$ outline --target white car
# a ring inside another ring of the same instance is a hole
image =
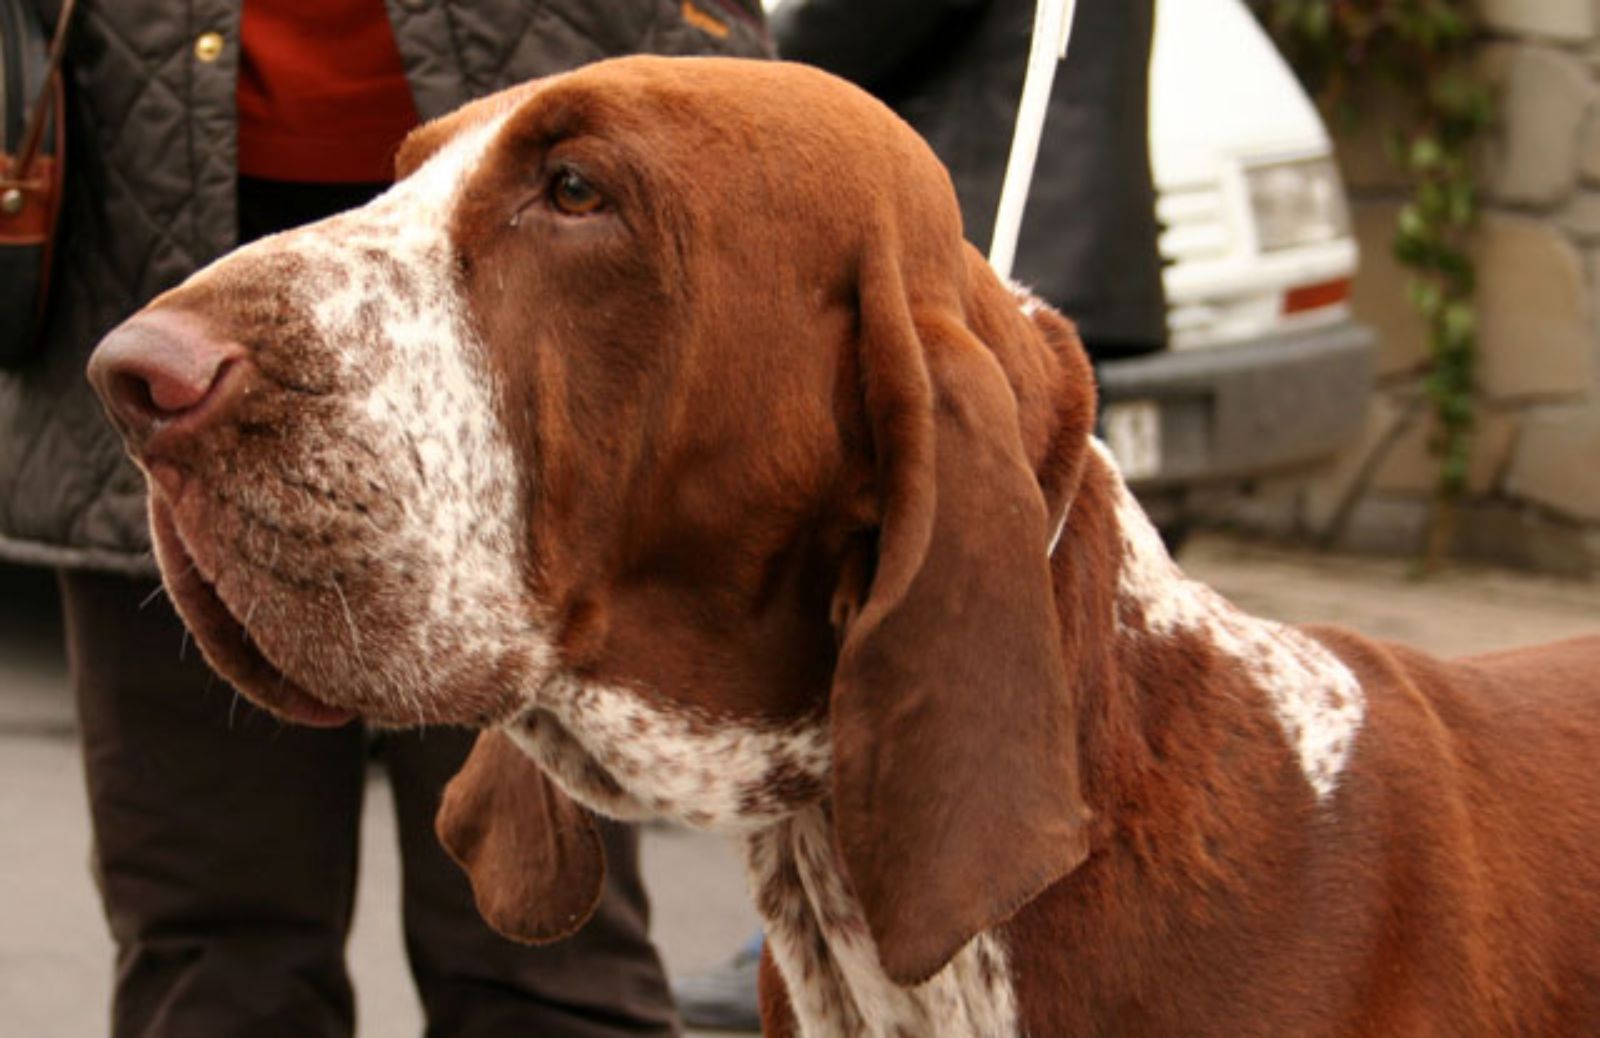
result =
[[[1350,318],[1349,295],[1358,257],[1330,139],[1292,72],[1241,0],[1158,0],[1151,70],[1150,146],[1157,192],[1171,343],[1167,352],[1100,364],[1104,436],[1148,506],[1159,515],[1181,505],[1182,491],[1194,484],[1255,478],[1320,460],[1357,435],[1370,386],[1373,335]]]

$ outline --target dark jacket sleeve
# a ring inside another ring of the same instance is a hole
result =
[[[945,18],[958,11],[983,7],[989,0],[785,0],[770,16],[769,23],[780,58],[812,64],[870,89],[894,74],[910,56],[914,55],[932,38]]]

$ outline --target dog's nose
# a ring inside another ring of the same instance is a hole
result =
[[[155,431],[180,419],[198,418],[218,401],[233,362],[245,356],[244,346],[212,333],[202,318],[185,312],[156,310],[137,315],[111,331],[96,348],[89,363],[88,376],[111,417],[135,450],[144,446]]]

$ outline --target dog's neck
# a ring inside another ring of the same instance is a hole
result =
[[[1015,996],[1003,942],[986,933],[969,942],[942,971],[925,983],[912,988],[898,986],[884,973],[864,918],[836,851],[826,803],[809,806],[782,822],[743,837],[743,847],[753,895],[763,917],[769,949],[786,982],[790,1004],[806,1038],[870,1038],[915,1035],[931,1038],[1020,1034]]]
[[[1104,803],[1139,795],[1126,769],[1155,763],[1150,754],[1172,738],[1203,737],[1184,729],[1266,715],[1276,723],[1276,745],[1260,747],[1249,767],[1262,767],[1284,750],[1296,767],[1284,770],[1288,796],[1307,791],[1321,804],[1333,796],[1365,716],[1365,701],[1359,681],[1329,649],[1301,630],[1245,614],[1209,587],[1187,578],[1169,556],[1158,534],[1126,486],[1104,446],[1095,440],[1067,531],[1053,563],[1058,607],[1065,635],[1079,643],[1069,648],[1086,769],[1114,758],[1123,775]],[[1185,747],[1223,772],[1222,759],[1237,760],[1236,748],[1202,744]],[[1113,733],[1138,733],[1135,746]]]
[[[1228,821],[1256,797],[1324,801],[1333,795],[1363,718],[1363,692],[1351,672],[1313,638],[1285,626],[1249,616],[1179,571],[1102,446],[1095,443],[1052,561],[1061,624],[1075,696],[1087,800],[1097,810],[1095,854],[1138,854],[1144,865],[1178,877],[1197,866],[1186,849],[1228,842]],[[908,990],[886,977],[832,840],[826,801],[743,838],[746,862],[776,963],[786,979],[792,1005],[806,1035],[958,1035],[1019,1033],[1018,1002],[1003,931],[980,934],[929,982]],[[1187,760],[1204,762],[1216,772],[1209,783],[1187,784],[1164,777],[1159,762],[1181,744]],[[1178,822],[1157,837],[1129,835],[1147,812]],[[1276,732],[1262,747],[1248,733]]]

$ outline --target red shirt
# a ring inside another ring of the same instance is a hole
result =
[[[241,56],[237,90],[238,128],[238,167],[240,175],[301,182],[381,182],[393,179],[393,160],[400,141],[419,119],[382,0],[244,0],[241,21]]]

